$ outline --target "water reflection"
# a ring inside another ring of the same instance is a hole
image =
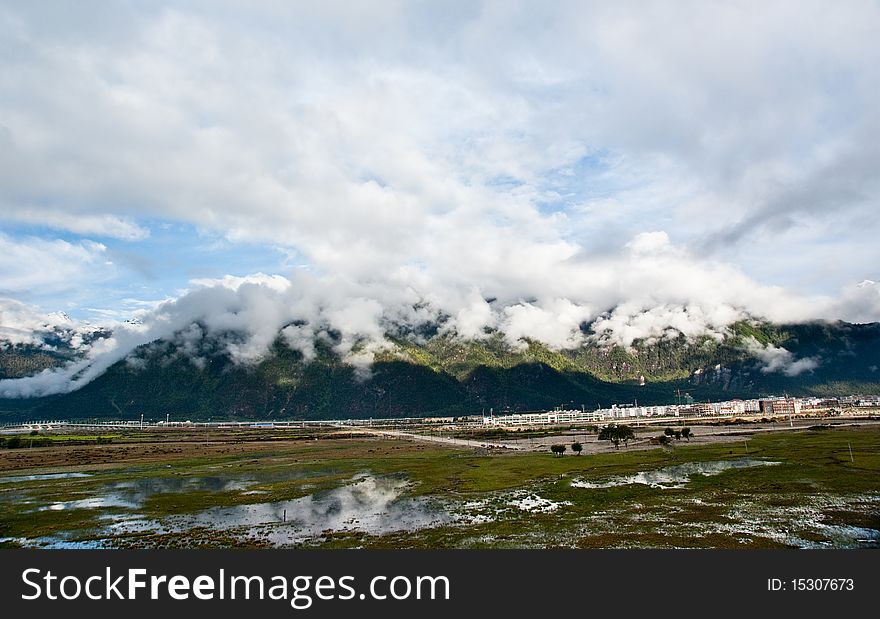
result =
[[[144,499],[154,495],[162,494],[207,491],[212,492],[239,491],[245,490],[256,483],[253,479],[233,479],[214,476],[207,477],[160,477],[140,478],[135,480],[117,483],[111,486],[111,492],[124,493]]]
[[[880,548],[880,530],[870,528],[851,526],[829,525],[821,525],[819,530],[827,536],[827,541],[819,542],[818,546],[822,547],[845,548]],[[802,547],[808,547],[805,543]]]
[[[0,538],[0,544],[8,543],[12,543],[25,548],[34,548],[56,550],[83,550],[111,548],[110,541],[106,539],[94,540],[69,539],[62,535],[55,535],[36,538],[14,538],[10,537]]]
[[[573,480],[570,486],[581,488],[606,488],[634,484],[645,485],[657,488],[680,488],[687,484],[693,475],[716,475],[728,470],[761,466],[775,465],[780,463],[754,459],[739,459],[733,460],[702,462],[690,462],[649,471],[639,472],[633,475],[616,477],[600,482],[593,482],[582,480]]]
[[[137,508],[140,504],[136,502],[129,501],[118,496],[108,496],[92,497],[84,499],[54,502],[50,504],[39,507],[37,511],[57,511],[79,509],[96,509],[111,508],[115,507],[120,508]]]
[[[122,482],[107,484],[100,489],[97,495],[86,498],[54,502],[38,507],[37,511],[57,511],[77,509],[98,509],[113,508],[140,509],[147,499],[155,495],[196,492],[203,491],[212,492],[243,491],[256,483],[252,480],[240,479],[227,479],[219,477],[151,477]]]
[[[503,543],[557,544],[569,539],[544,535],[540,526],[555,514],[560,518],[571,518],[571,502],[547,499],[549,486],[531,482],[525,488],[496,493],[437,498],[410,495],[407,480],[361,473],[339,487],[324,491],[304,490],[308,484],[297,485],[298,491],[310,491],[314,494],[291,500],[209,508],[198,512],[150,518],[141,511],[150,496],[197,492],[237,492],[241,501],[258,501],[267,479],[280,480],[327,474],[326,470],[308,472],[280,468],[267,471],[239,472],[238,477],[173,475],[117,481],[94,481],[78,484],[62,482],[37,488],[4,486],[0,491],[0,501],[21,510],[59,511],[78,509],[94,510],[88,525],[72,524],[81,528],[33,538],[0,538],[0,542],[40,548],[103,548],[129,544],[185,546],[209,542],[218,545],[240,542],[282,546],[322,542],[330,531],[378,536],[454,524],[464,530],[498,521],[530,519],[524,512],[543,514],[531,528]],[[820,495],[791,497],[790,504],[766,505],[749,495],[714,505],[711,494],[674,492],[665,494],[664,509],[650,513],[648,526],[637,505],[609,506],[591,513],[588,521],[572,522],[571,531],[583,526],[591,534],[631,532],[637,535],[650,525],[652,531],[677,536],[723,535],[733,540],[770,539],[786,545],[808,548],[880,548],[880,530],[824,523],[824,514],[830,510],[849,510],[862,512],[877,504],[878,495],[839,498]],[[779,463],[749,458],[709,462],[692,462],[595,481],[574,480],[573,487],[598,488],[637,484],[659,488],[679,488],[692,481],[694,475],[716,475],[728,470],[771,465]],[[4,478],[25,481],[90,476],[82,473]],[[696,506],[706,511],[706,519],[682,517]],[[180,536],[165,538],[151,536],[166,533]],[[78,490],[71,498],[70,486]]]
[[[186,531],[199,528],[240,533],[250,537],[259,537],[279,546],[292,544],[316,537],[327,531],[354,531],[377,535],[400,531],[408,531],[437,526],[454,521],[453,517],[423,497],[401,497],[408,485],[404,480],[360,475],[344,486],[293,500],[211,508],[197,513],[154,520],[132,519],[111,524],[109,528],[114,534],[149,531],[162,533]]]
[[[92,475],[85,473],[56,473],[52,474],[44,474],[4,477],[0,477],[0,483],[17,483],[33,481],[62,479],[81,478],[89,477]]]

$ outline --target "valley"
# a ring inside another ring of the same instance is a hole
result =
[[[120,432],[109,444],[83,444],[0,451],[0,542],[4,547],[85,548],[296,547],[319,548],[546,548],[550,547],[651,548],[868,548],[880,545],[880,427],[870,423],[813,424],[784,429],[761,424],[731,428],[694,427],[695,441],[662,448],[647,440],[658,428],[640,429],[634,448],[601,445],[589,431],[550,431],[518,449],[474,448],[336,428],[246,429]],[[584,455],[554,457],[544,443],[570,441],[573,437],[589,446]]]

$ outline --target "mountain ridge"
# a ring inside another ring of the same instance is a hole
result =
[[[225,346],[229,340],[218,334],[202,337],[195,343],[161,339],[140,347],[82,388],[65,394],[25,399],[0,398],[0,421],[33,418],[164,418],[167,413],[177,419],[312,419],[458,415],[493,410],[532,410],[564,406],[592,408],[636,400],[647,405],[673,402],[678,389],[699,400],[750,397],[786,393],[801,395],[841,395],[855,392],[880,394],[880,323],[857,324],[819,322],[783,325],[743,320],[730,326],[723,339],[709,335],[688,338],[681,334],[652,341],[637,341],[629,348],[592,341],[577,348],[556,350],[531,339],[512,345],[499,333],[488,333],[485,338],[466,340],[443,334],[431,337],[388,335],[388,346],[375,352],[371,366],[349,364],[334,352],[332,338],[314,341],[314,358],[307,361],[301,352],[289,347],[280,333],[264,357],[254,364],[234,363]],[[0,368],[11,354],[24,354],[20,346],[0,350]],[[63,363],[68,357],[57,351],[52,363]]]

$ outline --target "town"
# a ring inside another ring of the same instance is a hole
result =
[[[666,405],[642,406],[636,404],[615,404],[608,408],[598,408],[593,411],[561,408],[550,411],[495,415],[491,413],[482,419],[483,425],[504,426],[521,426],[567,424],[640,420],[685,418],[778,417],[838,415],[844,412],[867,412],[880,406],[880,396],[853,395],[829,398],[799,398],[783,396],[744,400],[739,399],[717,402],[694,402],[690,397],[685,395],[686,402]]]

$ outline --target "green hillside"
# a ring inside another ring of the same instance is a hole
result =
[[[746,321],[732,326],[729,335],[720,341],[707,336],[690,341],[683,336],[656,342],[636,342],[630,350],[593,342],[574,350],[555,351],[535,341],[513,348],[498,333],[483,340],[464,341],[440,335],[423,342],[401,337],[391,339],[392,347],[378,354],[367,378],[336,356],[327,343],[317,342],[317,358],[308,363],[279,338],[266,358],[251,367],[231,362],[219,341],[203,341],[199,360],[193,361],[172,342],[157,342],[137,349],[130,360],[117,363],[96,380],[77,391],[64,395],[28,400],[0,400],[0,418],[7,420],[26,418],[164,418],[167,413],[174,419],[293,419],[364,418],[474,414],[486,410],[533,410],[563,406],[592,408],[637,400],[644,404],[673,402],[678,388],[700,401],[777,394],[823,395],[880,392],[880,324],[815,323],[783,326]],[[784,346],[796,359],[815,358],[817,367],[793,376],[761,370],[766,365],[756,356],[749,344]]]

